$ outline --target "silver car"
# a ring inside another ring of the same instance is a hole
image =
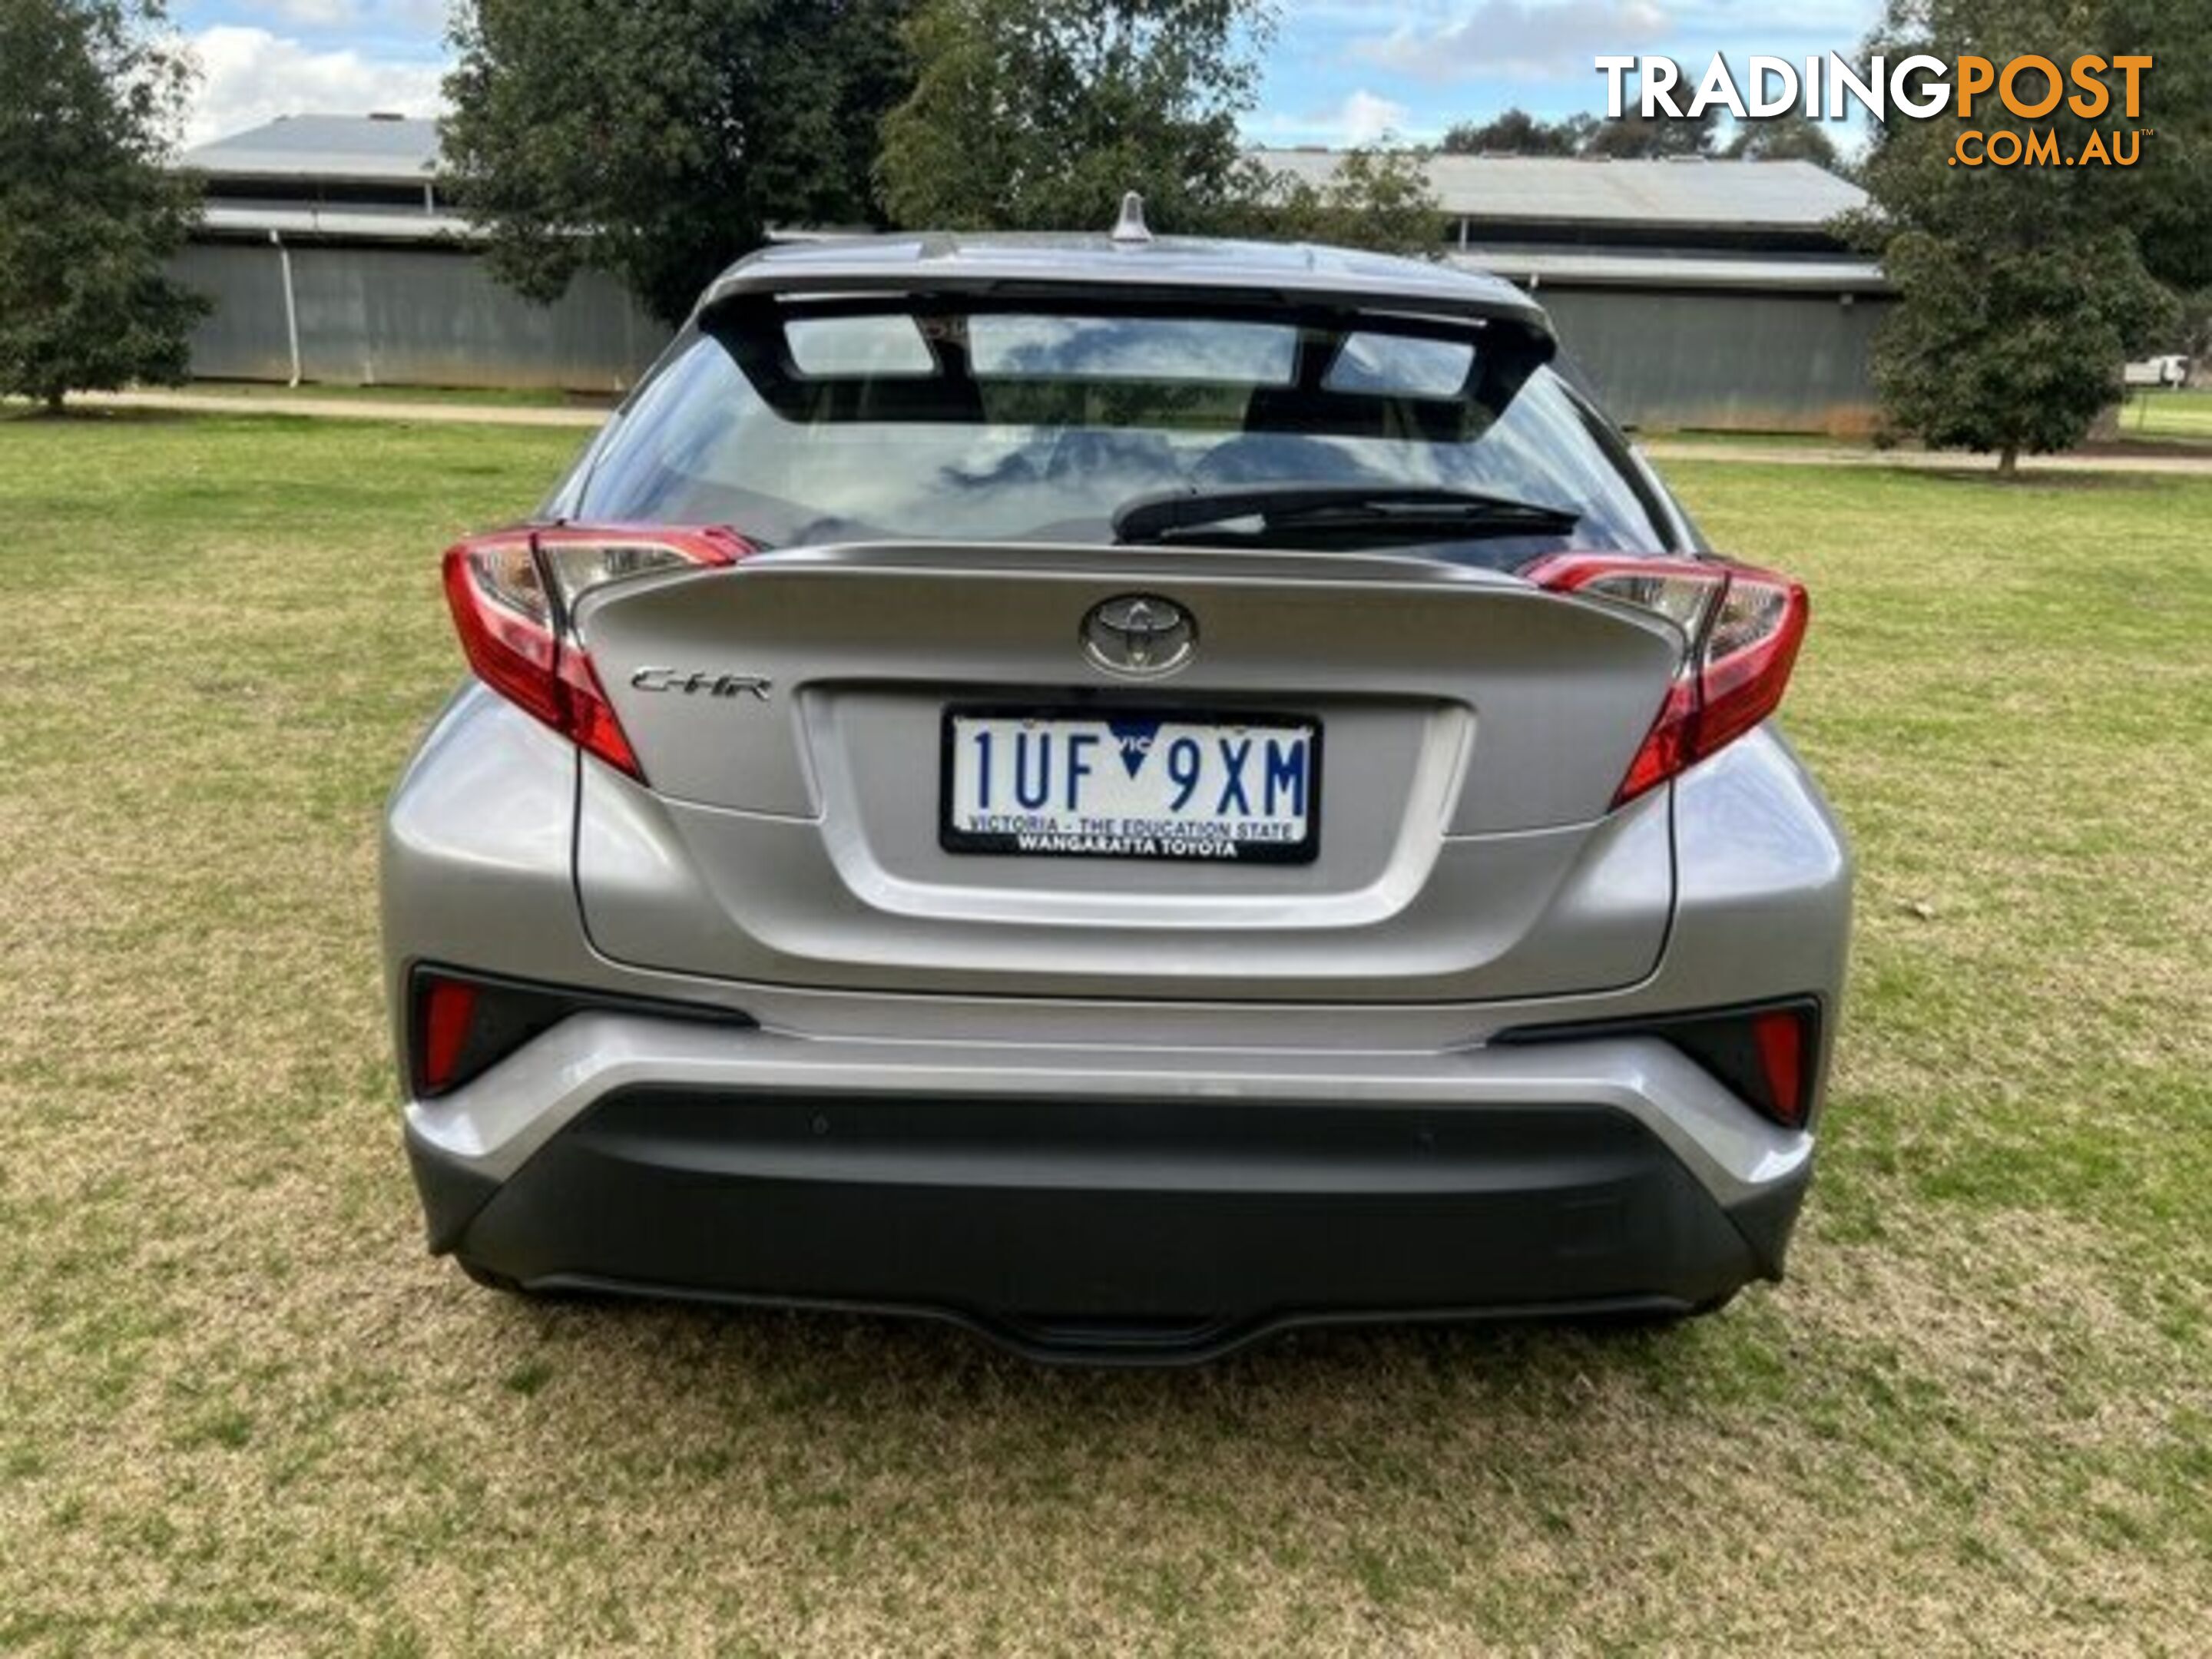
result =
[[[1033,1355],[1109,1361],[1188,1359],[1302,1322],[1698,1312],[1778,1275],[1808,1179],[1845,958],[1851,863],[1831,812],[1773,724],[1808,616],[1798,582],[1717,556],[1661,482],[1561,365],[1544,312],[1510,285],[1430,264],[1321,249],[1150,238],[1126,225],[1115,237],[897,236],[775,247],[737,264],[530,522],[467,540],[445,556],[445,590],[472,674],[425,738],[390,800],[383,850],[384,939],[411,1158],[432,1246],[489,1285],[919,1312],[957,1320]]]

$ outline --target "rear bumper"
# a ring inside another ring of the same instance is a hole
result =
[[[811,1040],[596,1012],[574,1017],[453,1097],[410,1107],[408,1141],[434,1246],[520,1285],[896,1310],[951,1317],[1041,1357],[1148,1360],[1200,1358],[1283,1325],[1334,1320],[1687,1310],[1721,1299],[1751,1279],[1777,1277],[1810,1170],[1811,1139],[1765,1124],[1666,1044],[1644,1038],[1415,1054],[973,1048]]]

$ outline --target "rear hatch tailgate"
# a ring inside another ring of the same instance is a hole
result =
[[[1667,791],[1608,810],[1680,659],[1680,640],[1667,624],[1626,608],[1545,593],[1512,577],[1410,556],[903,543],[758,554],[733,568],[625,583],[587,598],[576,622],[651,786],[586,765],[576,848],[579,896],[593,942],[617,960],[691,975],[833,988],[1093,997],[1341,1001],[1492,1000],[1613,988],[1647,975],[1662,950],[1673,902]],[[1284,856],[1122,857],[983,849],[954,822],[981,787],[955,745],[998,744],[999,799],[1030,732],[1023,760],[1058,766],[1057,805],[1173,802],[1135,756],[1177,734],[1206,744],[1210,769],[1178,810],[1279,816]],[[1159,600],[1189,617],[1196,637],[1187,662],[1153,680],[1104,667],[1083,648],[1086,617],[1130,597]],[[1071,735],[1089,732],[1113,792],[1071,778]],[[1258,756],[1242,788],[1224,781],[1217,751],[1249,743]]]

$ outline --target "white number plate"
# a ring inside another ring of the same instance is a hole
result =
[[[1309,862],[1318,850],[1320,731],[1317,722],[1293,718],[1245,719],[1213,715],[952,709],[945,719],[941,845],[958,853],[1273,862]]]

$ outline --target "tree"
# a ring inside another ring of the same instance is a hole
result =
[[[1571,115],[1553,123],[1545,121],[1516,106],[1486,123],[1460,122],[1445,132],[1439,149],[1447,154],[1494,154],[1535,156],[1573,156],[1582,152],[1599,125],[1595,117],[1587,114]]]
[[[2150,274],[2181,295],[2212,280],[2212,9],[2199,0],[2104,0],[2097,11],[2093,49],[2109,58],[2123,52],[2151,56],[2155,65],[2145,78],[2145,124],[2156,134],[2143,144],[2142,163],[2116,173],[2102,169],[2098,203],[2109,222],[2130,228]]]
[[[1446,223],[1420,152],[1380,145],[1346,151],[1340,159],[1326,183],[1317,185],[1288,173],[1252,184],[1254,233],[1412,256],[1431,255],[1443,240]]]
[[[1647,118],[1635,110],[1625,109],[1621,116],[1599,123],[1586,142],[1582,154],[1619,160],[1660,159],[1711,155],[1717,136],[1719,111],[1715,106],[1700,117],[1655,115]]]
[[[1998,453],[2001,475],[2011,476],[2021,453],[2045,453],[2077,444],[2119,393],[2120,366],[2171,328],[2176,307],[2144,259],[2146,230],[2155,228],[2162,250],[2189,250],[2211,230],[2191,205],[2204,150],[2190,158],[2185,132],[2203,112],[2177,108],[2171,134],[2162,112],[2154,144],[2173,139],[2180,164],[2172,177],[2089,165],[1955,166],[1954,143],[1966,124],[1948,114],[1928,119],[1893,118],[1880,130],[1862,171],[1873,205],[1840,226],[1859,246],[1880,254],[1899,300],[1876,336],[1874,369],[1887,431],[1931,445]],[[1890,55],[1978,53],[2001,64],[2031,52],[2065,64],[2082,52],[2135,50],[2113,40],[2112,0],[2086,3],[2057,19],[2034,0],[1894,0],[1867,50]],[[2065,101],[2031,124],[1984,97],[1971,125],[1990,134],[2051,129],[2062,155],[2080,155],[2094,132],[2110,134],[2114,120],[2079,117]],[[2031,100],[2041,91],[2029,74],[2017,89]],[[2139,12],[2153,0],[2127,0]]]
[[[2189,359],[2189,385],[2203,386],[2212,382],[2212,284],[2189,291],[2179,296],[2179,320],[2173,338],[2178,350]]]
[[[1153,228],[1186,233],[1217,230],[1238,214],[1253,183],[1242,159],[1237,119],[1252,106],[1272,15],[1261,0],[924,0],[906,29],[916,76],[911,94],[884,118],[879,173],[885,203],[896,222],[919,228],[1054,229],[1110,226],[1124,191],[1142,191]]]
[[[176,384],[187,375],[190,329],[207,302],[165,275],[164,262],[181,246],[197,212],[198,187],[162,168],[191,88],[191,66],[167,45],[155,0],[0,0],[0,392],[32,397],[56,413],[71,389],[115,389],[138,380]]]
[[[1838,170],[1840,157],[1825,124],[1793,109],[1774,116],[1748,118],[1736,125],[1733,135],[1722,153],[1726,158],[1770,161],[1799,160],[1810,161],[1831,171]]]
[[[632,5],[604,0],[471,0],[458,9],[451,38],[459,61],[445,82],[452,112],[441,125],[445,167],[461,207],[487,231],[493,272],[527,297],[550,303],[586,266],[611,270],[662,321],[679,322],[707,282],[778,224],[855,225],[883,221],[872,179],[878,115],[904,95],[909,79],[899,34],[910,0],[658,0]]]
[[[1879,330],[1873,368],[1887,430],[1920,438],[1930,447],[1999,453],[2001,476],[2013,476],[2020,453],[2048,453],[2074,447],[2119,394],[2119,366],[2172,315],[2171,296],[2146,274],[2127,232],[2057,236],[2040,248],[2009,247],[1994,258],[1986,245],[1910,230],[1890,239],[1883,262],[1900,301]]]
[[[1643,115],[1639,100],[1624,103],[1621,113],[1597,124],[1583,147],[1582,154],[1613,159],[1661,159],[1711,155],[1717,143],[1721,110],[1716,104],[1698,116]],[[1675,102],[1686,110],[1698,84],[1677,62],[1674,96]]]

